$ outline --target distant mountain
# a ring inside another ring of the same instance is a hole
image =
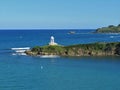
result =
[[[95,32],[96,33],[120,33],[120,23],[118,26],[110,25],[107,27],[98,28]]]

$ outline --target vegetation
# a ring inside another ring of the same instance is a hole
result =
[[[37,46],[33,48],[29,51],[27,51],[25,52],[29,55],[53,55],[68,56],[101,56],[116,55],[120,55],[120,44],[119,42],[115,42],[113,43],[100,43],[84,44],[75,45],[67,46],[57,46],[59,45],[53,46],[48,45],[46,46]]]
[[[120,33],[120,23],[118,26],[110,25],[107,27],[98,28],[96,31],[98,33]]]

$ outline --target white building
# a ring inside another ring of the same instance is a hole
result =
[[[57,45],[59,44],[55,43],[54,38],[55,37],[51,36],[49,45]]]

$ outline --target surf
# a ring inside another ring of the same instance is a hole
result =
[[[22,47],[18,48],[11,48],[12,52],[13,51],[12,55],[26,55],[25,51],[28,50],[30,50],[30,47]]]

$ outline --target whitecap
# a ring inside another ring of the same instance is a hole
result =
[[[28,50],[30,50],[30,47],[21,47],[19,48],[11,48],[11,49],[14,53],[11,54],[13,55],[26,55],[25,51]]]
[[[17,50],[14,52],[21,53],[22,53],[26,51],[27,50]]]
[[[25,47],[21,48],[11,48],[11,50],[29,50],[31,48],[29,47]]]
[[[110,38],[114,38],[114,36],[110,36]]]
[[[18,53],[18,55],[21,55],[26,56],[26,53]]]
[[[18,55],[16,53],[12,53],[13,56]]]
[[[55,55],[40,55],[40,58],[57,58],[61,56]]]

